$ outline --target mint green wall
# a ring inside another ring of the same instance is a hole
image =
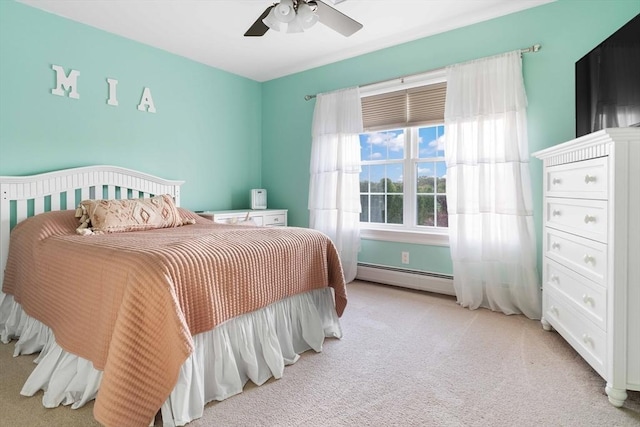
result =
[[[249,206],[249,188],[260,187],[261,180],[261,84],[220,70],[11,1],[1,0],[0,5],[0,175],[32,174],[61,168],[99,164],[111,164],[131,168],[166,178],[186,180],[182,195],[182,205],[192,209],[241,208]],[[51,95],[56,79],[51,64],[79,70],[78,86],[79,100]],[[157,113],[153,114],[136,110],[144,87],[150,87]],[[107,77],[118,79],[118,107],[107,106],[108,90]]]
[[[639,12],[639,0],[561,0],[547,5],[260,84],[15,2],[0,0],[0,175],[27,174],[90,164],[116,164],[164,177],[185,180],[182,204],[191,209],[223,209],[248,207],[249,189],[260,186],[269,189],[269,207],[288,208],[291,225],[308,226],[308,173],[314,101],[304,101],[303,96],[397,77],[541,43],[542,51],[524,56],[524,74],[529,103],[529,134],[531,152],[565,141],[574,136],[574,62]],[[400,251],[411,251],[411,268],[442,273],[452,273],[447,248],[364,240],[359,260],[400,267]],[[79,70],[79,100],[51,95],[55,80],[51,63]],[[541,228],[541,164],[535,158],[531,163],[538,232]],[[144,86],[151,88],[157,114],[145,113],[136,110]],[[119,107],[107,106],[107,77],[118,79]]]
[[[310,129],[315,101],[304,101],[303,95],[330,91],[438,68],[448,65],[526,47],[539,42],[543,47],[540,52],[523,56],[523,71],[529,104],[528,112],[529,142],[531,152],[557,144],[574,137],[575,121],[574,94],[574,64],[581,57],[640,12],[640,0],[561,0],[549,4],[485,22],[422,39],[268,82],[263,85],[263,185],[269,190],[270,205],[289,208],[289,220],[293,225],[308,226],[307,200],[309,177],[308,172],[311,140]],[[410,268],[435,272],[451,273],[451,262],[446,256],[448,249],[428,247],[418,245],[363,241],[359,261],[401,267],[400,251],[409,250],[411,254]],[[541,161],[532,159],[532,175],[534,190],[535,215],[540,247],[541,239]]]
[[[409,245],[404,243],[392,242],[386,242],[382,249],[379,241],[362,239],[359,257],[360,261],[372,264],[400,267],[410,269],[428,271],[433,273],[446,274],[452,274],[452,262],[449,249],[448,247],[423,245]],[[409,264],[400,264],[401,260],[401,252],[410,250]],[[427,261],[430,268],[425,269],[424,266]]]

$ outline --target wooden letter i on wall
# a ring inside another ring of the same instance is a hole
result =
[[[109,97],[106,104],[114,106],[118,106],[117,95],[116,89],[117,89],[118,80],[107,78],[107,82],[109,87]]]

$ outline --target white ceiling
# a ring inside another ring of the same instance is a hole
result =
[[[261,82],[457,28],[548,3],[555,0],[345,0],[335,5],[329,0],[324,1],[365,26],[350,37],[345,37],[320,23],[303,33],[287,34],[270,30],[262,37],[243,37],[244,33],[267,7],[273,4],[274,0],[17,0],[23,3],[205,64]]]

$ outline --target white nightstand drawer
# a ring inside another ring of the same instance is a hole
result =
[[[588,160],[548,167],[546,173],[547,196],[576,198],[607,199],[608,169],[608,157],[601,157]]]
[[[591,365],[601,376],[605,375],[604,368],[606,361],[606,333],[571,307],[567,300],[557,293],[552,289],[545,289],[544,294],[546,311],[542,314],[545,318]]]
[[[265,215],[263,216],[264,224],[262,225],[269,226],[285,226],[287,225],[287,221],[286,216],[283,212],[279,214],[273,214]]]
[[[545,230],[545,255],[550,258],[581,274],[597,283],[605,285],[607,272],[607,245],[591,240],[560,231],[547,227]]]
[[[571,270],[545,257],[544,275],[545,273],[544,286],[545,293],[548,289],[553,288],[555,292],[563,294],[566,298],[570,300],[574,308],[575,308],[594,322],[597,326],[606,331],[606,319],[607,307],[606,288],[579,275]]]
[[[564,231],[576,234],[605,243],[607,242],[607,201],[603,200],[589,200],[547,197],[545,205],[546,225]]]
[[[265,226],[269,227],[274,226],[287,226],[287,209],[258,209],[256,210],[232,210],[210,211],[199,212],[199,215],[209,219],[211,219],[218,223],[233,224],[241,223],[246,220],[250,220],[254,224],[260,226]]]
[[[261,217],[252,218],[253,217],[239,216],[224,218],[215,218],[215,222],[219,223],[228,224],[250,224],[252,223],[256,225],[261,226]]]

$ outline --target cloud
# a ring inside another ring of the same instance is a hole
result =
[[[444,151],[444,135],[442,135],[437,138],[429,143],[429,148],[434,148],[438,151]]]
[[[442,135],[437,138],[433,140],[428,143],[426,148],[420,150],[420,156],[424,158],[425,157],[430,157],[438,154],[438,152],[444,152],[444,135]],[[419,141],[422,142],[422,137]]]
[[[400,151],[404,149],[404,133],[397,134],[394,132],[375,132],[368,134],[367,142],[375,146],[388,147],[389,151],[396,152]]]

